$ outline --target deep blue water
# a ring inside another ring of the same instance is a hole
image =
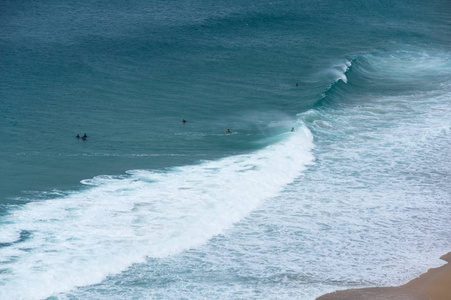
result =
[[[438,257],[450,250],[451,233],[448,222],[450,214],[451,128],[451,6],[445,1],[368,1],[360,4],[347,1],[228,1],[220,4],[209,1],[99,1],[83,3],[75,1],[1,1],[0,8],[0,164],[0,299],[117,299],[282,298],[311,299],[330,291],[352,287],[401,284],[441,262]],[[74,137],[88,133],[86,142]]]

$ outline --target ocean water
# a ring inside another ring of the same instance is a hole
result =
[[[432,267],[445,263],[438,258],[451,250],[451,5],[446,1],[287,1],[134,1],[106,1],[82,2],[64,1],[1,1],[0,7],[0,164],[0,299],[312,299],[338,289],[403,284]],[[74,137],[87,133],[86,142]]]

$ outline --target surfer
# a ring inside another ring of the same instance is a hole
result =
[[[292,127],[291,132],[294,132],[295,131],[294,127]]]
[[[227,129],[228,130],[224,132],[228,133],[231,133],[230,129]]]
[[[77,133],[76,138],[79,139],[80,137],[79,133],[78,135]]]
[[[87,136],[85,132],[82,138],[82,139],[84,142],[87,138]]]
[[[297,84],[296,82],[296,86],[299,86],[298,82]]]

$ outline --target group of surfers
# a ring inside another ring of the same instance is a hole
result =
[[[84,142],[87,138],[87,136],[85,132],[84,134],[81,138],[78,133],[76,136],[77,139],[80,139],[80,137]],[[227,133],[232,133],[229,128],[224,132]],[[184,119],[182,121],[183,125],[184,124],[188,121]],[[294,127],[292,127],[291,132],[295,132]],[[299,84],[297,83],[294,85],[299,86]]]
[[[81,139],[84,141],[86,141],[87,137],[87,135],[85,132],[84,134],[81,138],[80,136],[81,135],[77,134],[76,137],[78,139],[82,138]]]
[[[88,140],[87,139],[87,135],[85,132],[84,134],[81,138],[79,134],[76,135],[76,139],[80,139],[80,138],[84,141]],[[228,129],[224,132],[227,133],[233,133],[229,130],[231,129]],[[183,124],[187,122],[184,118],[182,121]],[[292,127],[291,132],[294,132],[294,127]]]

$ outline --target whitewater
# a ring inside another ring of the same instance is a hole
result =
[[[311,152],[313,147],[311,134],[306,127],[299,123],[298,131],[287,133],[283,141],[252,154],[226,158],[218,161],[204,162],[198,165],[181,167],[163,172],[139,170],[129,171],[127,176],[100,176],[81,182],[91,187],[81,192],[76,192],[65,197],[39,202],[33,202],[12,212],[2,220],[1,245],[9,245],[2,253],[1,262],[8,270],[2,281],[1,298],[43,298],[71,289],[100,282],[108,276],[119,273],[135,263],[143,263],[147,257],[160,258],[179,253],[206,243],[210,238],[221,233],[246,216],[266,198],[275,196],[298,176],[313,159]]]
[[[245,278],[239,289],[233,284],[211,289],[201,285],[191,291],[178,285],[163,292],[158,288],[142,291],[138,285],[133,293],[136,297],[191,297],[195,294],[206,298],[238,295],[251,299],[263,293],[271,298],[290,297],[309,299],[324,292],[342,288],[341,282],[353,282],[357,286],[373,284],[384,285],[404,282],[428,267],[443,264],[437,259],[447,246],[447,239],[437,239],[444,221],[435,218],[436,210],[449,211],[446,180],[449,143],[450,83],[438,83],[443,92],[431,91],[409,95],[372,98],[368,101],[337,103],[337,99],[347,87],[353,72],[363,72],[378,67],[393,75],[393,59],[371,55],[361,57],[353,63],[346,61],[331,67],[328,71],[335,79],[317,108],[297,115],[296,121],[280,121],[284,128],[294,123],[295,131],[282,133],[268,146],[255,152],[163,170],[132,170],[121,176],[98,176],[80,182],[86,187],[78,191],[65,192],[53,199],[32,202],[12,209],[2,217],[0,234],[2,271],[0,297],[6,299],[42,299],[79,288],[85,287],[68,298],[116,298],[109,291],[97,296],[96,284],[110,285],[111,278],[126,276],[130,272],[155,272],[155,260],[169,260],[168,264],[180,264],[180,255],[189,261],[202,253],[204,263],[219,264],[216,268],[245,276],[270,276],[259,285],[260,292],[247,288]],[[415,65],[425,74],[446,61],[423,56],[424,63]],[[412,58],[410,53],[398,55],[397,62],[407,66]],[[214,262],[216,248],[220,247],[222,262]],[[416,241],[422,246],[411,253],[412,241]],[[263,269],[258,268],[259,260],[268,262]],[[419,230],[423,225],[430,229],[429,233]],[[264,283],[267,279],[271,282],[267,288]],[[188,276],[192,270],[178,276]]]
[[[451,184],[451,68],[448,3],[444,1],[368,1],[364,3],[332,1],[230,1],[226,3],[186,2],[169,3],[151,0],[134,2],[82,3],[69,1],[29,3],[13,1],[0,1],[0,299],[312,299],[335,290],[364,287],[400,285],[445,262],[438,258],[451,250]],[[87,141],[74,138],[87,132]]]

